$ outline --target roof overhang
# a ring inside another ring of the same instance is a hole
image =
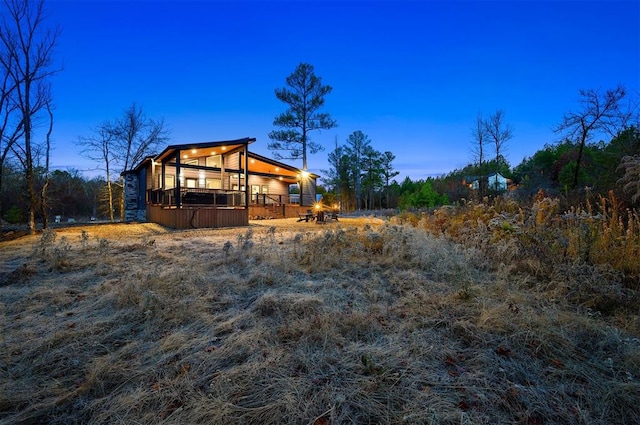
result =
[[[155,161],[160,162],[165,161],[169,158],[175,157],[175,156],[178,151],[183,159],[187,159],[190,157],[199,157],[204,156],[219,155],[231,152],[248,145],[256,141],[256,138],[246,138],[224,141],[216,141],[196,143],[175,145],[170,145],[154,158]]]
[[[248,156],[248,174],[277,179],[291,184],[298,183],[301,179],[306,178],[316,179],[320,176],[260,155],[252,152],[248,151],[248,145],[256,141],[256,138],[248,138],[224,141],[215,141],[198,143],[180,144],[167,146],[159,155],[147,157],[130,172],[136,172],[143,168],[150,162],[169,162],[179,155],[181,160],[206,156],[229,154],[247,148]],[[244,160],[241,163],[241,170],[244,165]]]
[[[261,175],[267,177],[273,177],[291,183],[297,183],[305,173],[304,171],[300,169],[251,152],[248,153],[249,161],[248,170],[250,174]],[[318,178],[318,176],[312,173],[306,172],[306,178]]]

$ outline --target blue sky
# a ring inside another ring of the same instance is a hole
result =
[[[327,149],[309,158],[309,170],[319,173],[327,168],[326,155],[357,129],[369,136],[375,149],[394,152],[396,169],[413,180],[445,174],[472,161],[470,130],[478,113],[487,115],[503,108],[515,135],[508,145],[507,157],[513,167],[559,137],[551,131],[565,113],[578,107],[579,89],[608,89],[620,84],[637,93],[640,86],[640,1],[520,1],[266,1],[73,1],[47,0],[48,24],[61,26],[56,58],[64,69],[53,80],[55,115],[53,167],[88,170],[95,165],[79,154],[78,136],[91,134],[91,127],[105,120],[117,118],[135,100],[151,118],[163,118],[171,130],[171,144],[256,137],[252,150],[262,155],[273,156],[267,147],[274,117],[287,108],[273,95],[300,62],[311,63],[324,83],[333,87],[325,108],[340,126],[311,135]],[[284,161],[299,167],[302,161]]]

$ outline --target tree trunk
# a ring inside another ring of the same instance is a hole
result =
[[[35,218],[36,203],[37,197],[34,186],[34,179],[33,172],[32,161],[29,161],[29,165],[27,165],[26,176],[27,189],[29,204],[28,220],[29,234],[33,235],[36,233]]]
[[[109,180],[107,184],[108,186],[109,206],[109,212],[110,222],[113,223],[115,222],[114,213],[114,207],[113,196],[112,185],[110,181]]]
[[[121,177],[122,183],[122,192],[119,198],[120,210],[120,219],[121,223],[124,223],[125,215],[124,205],[125,203],[125,182],[124,177]]]
[[[28,112],[24,114],[25,128],[24,136],[25,144],[25,172],[29,205],[28,220],[29,234],[36,234],[35,215],[37,200],[37,196],[34,185],[34,177],[33,162],[31,144],[31,117]],[[29,92],[28,85],[25,94],[26,102],[29,103]]]
[[[47,191],[50,180],[49,170],[50,164],[50,149],[51,143],[50,143],[53,126],[53,116],[50,105],[51,104],[47,103],[47,111],[50,119],[49,123],[49,127],[46,136],[45,180],[43,187],[41,191],[41,212],[43,219],[43,229],[48,229],[47,199]]]
[[[48,172],[46,177],[45,182],[41,191],[41,212],[43,219],[43,229],[47,229],[48,227],[47,203],[46,198],[47,200],[47,191],[49,183],[49,179]]]
[[[586,143],[587,133],[588,129],[585,129],[583,123],[583,129],[581,138],[579,146],[578,155],[576,162],[576,167],[573,180],[572,186],[572,190],[575,190],[578,184],[579,173],[580,169],[582,156],[585,143]]]

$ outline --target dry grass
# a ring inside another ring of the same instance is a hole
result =
[[[502,266],[478,244],[463,245],[414,227],[366,217],[323,226],[289,219],[255,222],[247,229],[169,231],[157,225],[118,225],[64,230],[4,243],[0,251],[0,424],[138,423],[287,424],[565,424],[632,424],[640,415],[640,341],[637,310],[605,315],[581,305],[577,297],[569,297],[576,268],[565,281],[557,268],[552,276],[533,257],[526,268],[505,246]],[[615,288],[615,276],[587,268],[581,276]]]

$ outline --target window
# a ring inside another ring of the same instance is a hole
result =
[[[183,164],[186,165],[193,165],[197,166],[198,164],[198,159],[190,159],[192,160],[187,160],[183,161]]]
[[[197,186],[197,179],[191,178],[187,178],[186,180],[186,184],[187,188],[196,188]]]
[[[222,168],[221,167],[222,160],[221,155],[216,155],[212,156],[206,157],[206,161],[205,165],[208,167]]]
[[[238,190],[239,186],[241,191],[245,190],[244,180],[244,176],[243,175],[241,179],[239,179],[237,174],[234,174],[229,177],[230,181],[230,187],[234,190]]]
[[[262,185],[262,194],[267,194],[269,193],[268,186],[269,185]]]
[[[205,181],[205,187],[209,189],[221,189],[221,179],[210,178],[206,178]]]
[[[175,176],[173,175],[165,175],[164,189],[170,189],[175,188]],[[160,188],[162,187],[161,182],[162,176],[158,174],[158,187]]]
[[[258,185],[251,185],[251,193],[252,195],[259,194],[260,192],[260,186]]]

